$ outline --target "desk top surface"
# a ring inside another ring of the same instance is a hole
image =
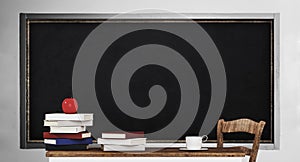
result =
[[[237,148],[222,148],[224,149],[210,148],[205,151],[181,151],[178,149],[173,148],[171,149],[165,149],[157,151],[155,151],[152,149],[146,149],[146,151],[142,152],[106,152],[102,151],[99,149],[95,149],[83,151],[47,151],[46,153],[46,157],[243,157],[246,155],[245,154],[241,149]]]

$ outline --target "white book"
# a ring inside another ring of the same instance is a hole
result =
[[[107,139],[107,138],[116,139],[125,139],[126,138],[126,134],[114,133],[102,133],[102,136],[100,137]]]
[[[68,127],[52,127],[51,125],[50,129],[50,133],[77,133],[86,131],[86,127],[84,126]]]
[[[50,114],[45,114],[45,120],[69,120],[78,121],[93,120],[93,114],[91,113],[81,113],[73,114],[57,113],[52,113]]]
[[[136,145],[132,146],[118,145],[104,145],[103,147],[103,151],[145,151],[145,145]]]
[[[44,120],[44,126],[93,126],[93,120],[79,121],[63,120],[56,121],[50,120]]]
[[[146,138],[140,138],[124,139],[108,139],[98,138],[97,142],[98,144],[111,145],[145,145],[146,143]]]
[[[105,139],[105,138],[112,139],[123,139],[138,138],[144,138],[144,132],[142,131],[134,131],[130,132],[103,132],[102,134],[102,138]]]

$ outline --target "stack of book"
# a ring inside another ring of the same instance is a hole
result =
[[[93,114],[85,114],[81,113],[73,114],[55,113],[45,114],[44,126],[50,126],[50,132],[43,132],[44,141],[46,150],[87,150],[87,145],[92,143],[91,133],[86,131],[86,126],[93,126]]]
[[[144,132],[140,131],[141,132],[110,132],[102,133],[102,138],[98,138],[97,143],[103,145],[103,151],[145,151],[146,139],[145,137],[144,139]]]

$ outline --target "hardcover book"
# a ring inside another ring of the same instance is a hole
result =
[[[80,139],[87,138],[91,137],[91,133],[89,132],[72,133],[57,133],[43,132],[43,138],[46,139],[52,139],[61,138],[76,139]]]
[[[142,131],[137,131],[133,132],[103,132],[102,134],[102,138],[120,139],[138,138],[143,138],[144,136],[144,132]]]
[[[63,138],[53,139],[44,139],[44,143],[46,144],[59,145],[67,145],[82,144],[92,144],[92,142],[93,138],[89,137],[90,138],[80,139],[82,140],[74,139],[67,139]]]
[[[140,138],[124,139],[108,139],[98,138],[98,141],[97,139],[98,144],[102,144],[107,145],[105,144],[112,145],[145,145],[146,143],[146,138]]]
[[[69,127],[52,127],[51,125],[50,129],[50,133],[77,133],[86,131],[86,127],[85,126]]]
[[[48,151],[57,151],[55,150],[60,151],[74,151],[87,150],[88,145],[84,144],[80,144],[68,145],[59,145],[45,144],[45,149]]]
[[[136,145],[132,146],[118,145],[104,145],[103,147],[103,151],[145,151],[145,145]]]
[[[50,120],[44,120],[44,126],[93,126],[93,120],[75,121],[69,120],[60,120],[56,121]]]
[[[45,120],[67,120],[78,121],[93,120],[93,114],[91,113],[84,114],[84,113],[71,114],[59,113],[53,113],[49,114],[45,114]]]

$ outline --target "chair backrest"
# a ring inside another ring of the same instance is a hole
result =
[[[264,127],[265,126],[265,122],[264,121],[256,122],[252,120],[243,118],[243,119],[234,120],[230,121],[225,121],[222,119],[221,118],[218,122],[217,129],[217,147],[219,148],[223,148],[223,133],[243,132],[253,134],[255,134],[255,137],[254,137],[252,149],[247,148],[243,149],[246,153],[248,155],[250,155],[250,159],[249,162],[255,162],[256,160],[257,155],[259,147],[261,135]]]

